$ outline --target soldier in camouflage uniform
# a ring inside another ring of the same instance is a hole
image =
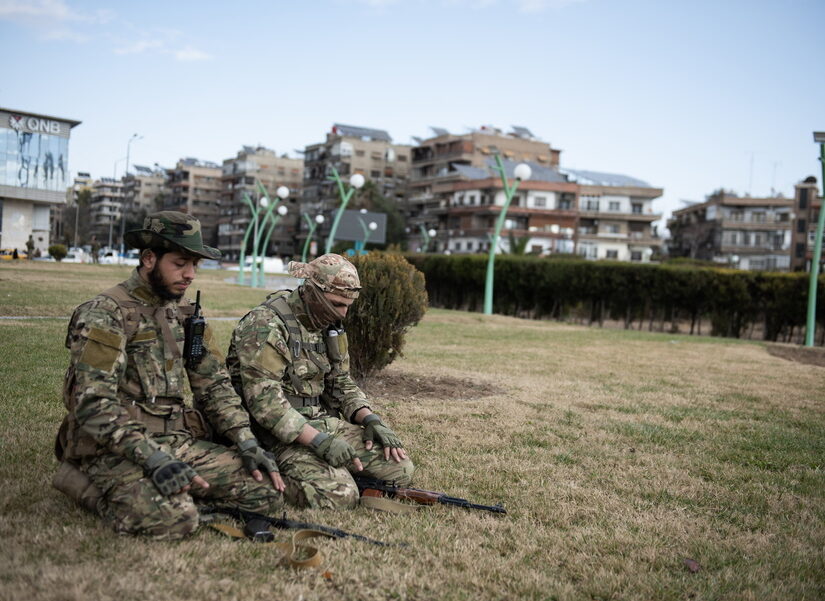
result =
[[[56,448],[61,464],[53,484],[98,513],[120,533],[143,534],[160,538],[178,538],[195,531],[200,521],[194,500],[262,512],[274,512],[283,508],[283,482],[273,455],[259,446],[251,430],[248,415],[233,388],[208,326],[204,333],[204,353],[199,361],[184,359],[184,317],[193,313],[194,306],[182,296],[195,277],[195,268],[201,257],[217,259],[221,252],[203,245],[199,221],[180,212],[159,212],[146,218],[143,229],[130,232],[124,238],[129,245],[142,249],[140,263],[130,278],[78,307],[70,320],[66,343],[72,355],[63,394],[69,412],[60,429]],[[236,446],[235,450],[196,438],[208,430],[207,424]],[[194,407],[187,406],[186,399],[192,397]]]
[[[244,399],[253,419],[253,428],[264,446],[274,452],[287,481],[287,502],[304,507],[351,508],[358,504],[358,491],[350,472],[406,485],[410,483],[414,467],[397,436],[370,409],[365,396],[350,376],[346,336],[341,325],[349,307],[359,295],[360,283],[355,267],[340,255],[326,254],[309,263],[290,262],[289,274],[306,281],[294,291],[278,291],[244,317],[233,333],[227,358],[227,364],[235,388]]]

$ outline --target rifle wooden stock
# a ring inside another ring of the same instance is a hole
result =
[[[473,509],[488,511],[495,513],[506,514],[506,510],[501,504],[493,505],[484,505],[472,503],[464,499],[449,496],[445,493],[397,486],[392,483],[364,477],[355,476],[354,478],[363,497],[380,497],[386,495],[400,499],[406,499],[422,505],[433,505],[439,503]]]

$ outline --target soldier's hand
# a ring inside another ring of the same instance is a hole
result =
[[[275,456],[261,447],[255,439],[250,439],[237,444],[243,465],[252,475],[255,480],[259,482],[263,480],[263,475],[259,468],[264,469],[269,475],[275,489],[282,493],[285,489],[285,485],[280,475]]]
[[[399,462],[407,458],[407,455],[400,440],[394,432],[382,423],[378,415],[371,413],[364,418],[361,423],[365,427],[362,435],[362,439],[365,443],[366,450],[371,450],[376,442],[383,447],[385,460],[393,459],[394,461]]]
[[[353,447],[345,441],[320,431],[313,439],[310,445],[318,456],[334,467],[345,467],[352,463],[356,471],[361,471],[363,467]]]
[[[162,451],[158,450],[151,455],[144,465],[144,470],[162,494],[168,496],[182,492],[189,492],[192,483],[202,488],[208,488],[209,484],[202,478],[187,464]]]

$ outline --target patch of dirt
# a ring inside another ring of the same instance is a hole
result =
[[[446,376],[434,377],[411,373],[397,372],[384,372],[370,378],[363,387],[368,394],[387,398],[402,399],[429,398],[459,400],[466,400],[495,395],[504,393],[503,389],[488,383]]]
[[[786,344],[769,344],[765,346],[769,354],[788,360],[808,364],[825,367],[825,348],[821,347],[808,347]]]

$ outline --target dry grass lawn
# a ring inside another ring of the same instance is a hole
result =
[[[380,548],[349,540],[320,541],[324,569],[299,572],[278,566],[272,548],[228,539],[205,528],[186,541],[167,543],[117,536],[51,488],[53,436],[64,411],[58,394],[66,361],[64,320],[1,320],[0,412],[0,598],[49,600],[320,599],[430,599],[639,600],[662,599],[825,599],[825,368],[772,356],[761,343],[609,330],[432,309],[409,335],[406,355],[366,385],[375,407],[398,431],[418,465],[416,485],[487,503],[503,502],[510,513],[500,516],[446,507],[425,508],[406,517],[359,510],[349,512],[293,511],[292,518],[318,522],[408,546]],[[75,304],[126,276],[124,268],[25,263],[0,267],[0,315],[68,315]],[[265,294],[223,282],[228,272],[204,272],[198,277],[208,314],[240,316]],[[215,320],[216,332],[226,341],[234,323]]]

